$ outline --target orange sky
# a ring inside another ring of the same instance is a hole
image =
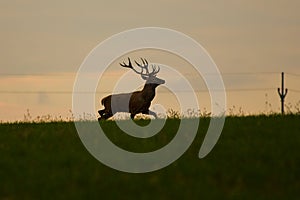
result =
[[[55,115],[68,115],[71,104],[71,93],[75,75],[79,67],[88,53],[99,43],[112,35],[128,29],[147,26],[153,26],[169,28],[185,33],[204,46],[210,54],[223,74],[225,86],[230,89],[238,89],[238,91],[228,91],[228,107],[242,107],[245,112],[258,113],[266,110],[266,100],[271,104],[274,111],[279,111],[279,98],[275,89],[280,85],[280,71],[286,71],[286,86],[290,89],[286,101],[295,106],[300,99],[300,66],[300,25],[300,2],[296,0],[242,1],[233,0],[223,1],[167,1],[103,1],[75,2],[70,0],[52,1],[9,1],[5,0],[0,2],[0,21],[1,25],[0,50],[1,54],[0,65],[0,120],[13,120],[22,119],[28,108],[33,116],[50,114]],[[180,59],[175,62],[173,55],[161,55],[156,52],[136,52],[131,55],[135,58],[146,57],[151,61],[180,67]],[[114,75],[106,78],[115,80],[125,72],[119,69],[118,62],[126,59],[126,55],[111,66]],[[199,93],[199,100],[201,107],[209,107],[209,100],[206,93]],[[155,99],[168,108],[168,97],[163,93]],[[242,91],[251,88],[274,88],[269,90],[253,91]],[[67,93],[49,93],[45,91],[63,91]],[[206,88],[199,83],[199,90]],[[173,77],[165,77],[171,81]],[[136,76],[133,81],[140,79]]]

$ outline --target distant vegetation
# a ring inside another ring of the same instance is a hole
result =
[[[48,114],[39,116],[32,116],[28,108],[26,112],[23,116],[23,120],[17,121],[16,122],[34,123],[55,122],[74,122],[74,115],[70,109],[69,114],[66,118],[60,115],[58,116],[53,116]],[[158,114],[158,118],[177,119],[186,118],[211,117],[211,112],[207,111],[204,107],[202,110],[189,109],[182,113],[177,110],[173,109],[167,109],[166,114]],[[275,111],[270,103],[267,100],[265,103],[265,110],[259,113],[248,113],[244,111],[242,107],[238,107],[234,106],[227,108],[226,116],[233,117],[257,116],[273,116],[280,115],[280,113]],[[285,104],[286,115],[300,115],[300,101],[293,105],[289,103]],[[99,116],[83,113],[80,120],[85,121],[92,121],[96,120]],[[117,115],[112,119],[121,120],[126,120],[130,119],[130,115],[126,113],[124,114]],[[150,119],[150,117],[146,115],[138,114],[135,119],[139,120],[140,119]],[[0,121],[0,123],[5,123],[5,121]]]
[[[0,199],[252,199],[297,199],[300,195],[300,115],[293,114],[284,116],[278,115],[262,116],[227,117],[221,137],[214,149],[208,156],[200,160],[197,155],[210,121],[210,117],[202,117],[196,139],[184,155],[171,165],[158,171],[144,174],[132,174],[120,172],[105,166],[90,155],[81,142],[78,136],[73,122],[65,122],[31,123],[0,123]],[[122,148],[136,152],[146,152],[155,150],[167,144],[174,136],[181,120],[173,113],[173,119],[167,119],[165,126],[158,134],[148,139],[142,139],[134,138],[123,133],[113,121],[99,122],[103,129],[107,131],[107,136],[116,144]],[[143,126],[147,124],[150,120],[138,120],[135,122]]]

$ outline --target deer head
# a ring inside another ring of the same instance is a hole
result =
[[[140,75],[142,79],[146,80],[146,84],[152,84],[157,85],[164,84],[165,82],[165,80],[161,79],[156,77],[157,73],[160,71],[160,67],[155,65],[151,65],[151,73],[149,70],[149,65],[147,60],[142,58],[141,59],[142,63],[141,64],[135,61],[134,61],[136,64],[140,69],[140,71],[136,70],[132,65],[130,58],[128,56],[128,64],[125,64],[125,62],[119,64],[123,67],[129,68],[133,70],[136,73]]]

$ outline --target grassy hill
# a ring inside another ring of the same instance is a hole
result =
[[[198,133],[196,138],[186,153],[179,159],[167,167],[157,171],[143,174],[133,174],[116,171],[102,164],[89,154],[81,142],[72,122],[30,123],[14,123],[0,124],[0,199],[151,199],[299,199],[300,192],[300,115],[295,115],[282,116],[227,117],[221,137],[211,153],[202,160],[197,157],[203,139],[209,123],[209,118],[201,119]],[[161,147],[171,141],[174,136],[170,130],[176,130],[179,124],[180,119],[168,119],[163,130],[155,136],[149,139],[139,139],[128,136],[121,132],[113,121],[101,122],[102,129],[109,130],[108,137],[115,143],[125,149],[138,152],[152,151]],[[137,122],[141,125],[146,125],[149,121],[141,120]]]

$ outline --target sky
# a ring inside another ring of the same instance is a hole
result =
[[[69,0],[51,1],[43,1],[31,0],[24,1],[12,0],[1,0],[0,5],[0,105],[0,121],[22,120],[28,109],[32,117],[48,115],[57,116],[70,116],[72,105],[72,91],[77,71],[85,58],[93,48],[106,39],[115,34],[130,29],[142,27],[160,27],[172,29],[184,33],[198,42],[207,50],[222,74],[227,94],[227,110],[239,112],[240,106],[245,113],[280,112],[280,100],[276,90],[280,85],[280,73],[285,71],[285,86],[289,89],[286,99],[287,106],[294,110],[299,109],[300,93],[300,14],[299,10],[300,2],[295,0],[240,1],[236,0],[218,1],[181,1],[177,0],[143,1],[132,0],[124,1],[73,1]],[[119,67],[118,62],[126,61],[127,56],[137,59],[142,56],[152,62],[167,64],[179,68],[183,65],[188,65],[178,57],[157,51],[141,51],[125,55],[119,58],[110,66],[110,70],[100,83],[96,95],[99,99],[107,95],[111,84],[127,71]],[[186,70],[196,88],[200,108],[210,111],[210,100],[200,77],[193,77],[192,71]],[[166,88],[162,87],[158,90],[154,103],[160,103],[167,109],[172,108],[176,111],[178,105],[169,101],[171,97]],[[176,77],[170,77],[162,72],[160,76],[169,81],[177,80]],[[132,74],[132,81],[144,84],[139,77]]]

